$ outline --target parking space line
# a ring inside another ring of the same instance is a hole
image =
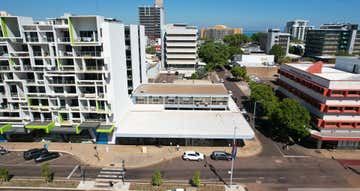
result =
[[[67,178],[68,179],[72,178],[71,177],[74,173],[79,167],[79,165],[76,165],[70,173]]]

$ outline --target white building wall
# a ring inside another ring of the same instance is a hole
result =
[[[107,88],[108,96],[108,100],[111,104],[111,108],[114,114],[114,120],[117,126],[119,126],[119,122],[127,110],[130,102],[130,99],[128,95],[127,78],[126,56],[125,51],[125,40],[124,25],[119,23],[111,22],[104,22],[103,27],[103,45],[105,60],[109,66],[110,76],[110,83]]]
[[[274,55],[258,54],[252,54],[248,55],[244,54],[241,56],[241,60],[242,62],[257,63],[265,63],[263,62],[273,63],[274,61]]]
[[[146,59],[146,54],[145,50],[146,44],[145,27],[141,25],[139,27],[139,39],[140,53],[140,57],[141,75],[141,83],[146,83],[148,82],[148,78],[146,70],[147,70]]]
[[[138,25],[130,25],[130,41],[131,53],[132,71],[132,75],[133,89],[136,89],[140,83],[140,67],[139,48],[139,40],[138,29]]]

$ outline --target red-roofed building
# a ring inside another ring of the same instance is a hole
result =
[[[283,94],[289,97],[297,99],[302,105],[308,109],[312,116],[312,122],[316,128],[311,131],[311,136],[318,140],[318,147],[320,148],[324,142],[331,144],[339,148],[358,148],[360,139],[360,59],[356,57],[337,57],[336,64],[325,64],[321,62],[312,63],[286,64],[281,65],[279,72],[280,76],[278,80],[280,86],[278,90]]]

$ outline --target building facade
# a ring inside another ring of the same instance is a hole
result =
[[[6,130],[0,133],[9,138],[18,133],[30,140],[31,136],[37,136],[36,130],[45,130],[46,134],[56,133],[61,134],[80,134],[83,129],[93,128],[89,131],[93,140],[104,143],[111,142],[113,129],[117,127],[120,119],[125,112],[130,101],[129,95],[139,84],[147,81],[145,64],[145,40],[144,27],[136,25],[125,25],[113,19],[107,19],[101,16],[81,16],[65,15],[61,17],[38,22],[29,17],[2,15],[0,19],[1,23],[0,40],[0,76],[1,82],[0,86],[1,98],[0,122]]]
[[[358,31],[358,24],[350,24],[346,23],[344,24],[325,24],[320,27],[320,29],[312,29],[308,30],[306,39],[305,50],[305,55],[307,56],[324,58],[333,56],[337,54],[345,54],[360,55],[360,34]]]
[[[287,55],[289,51],[290,35],[289,33],[283,33],[278,29],[269,29],[267,33],[267,39],[265,49],[266,53],[269,53],[271,49],[274,45],[280,45]]]
[[[332,64],[323,64],[321,61],[313,64],[282,64],[279,71],[279,91],[288,97],[297,99],[302,105],[308,109],[312,116],[312,121],[315,129],[311,130],[311,136],[318,140],[318,148],[321,148],[323,143],[328,147],[349,148],[358,148],[360,137],[360,105],[358,102],[360,94],[360,59],[356,57],[337,57],[335,66]]]
[[[242,32],[242,28],[231,28],[224,25],[216,25],[208,28],[204,27],[201,29],[201,36],[200,34],[201,39],[207,39],[216,41],[223,40],[223,39],[226,35],[241,34]]]
[[[305,40],[307,30],[314,28],[311,26],[309,26],[309,21],[305,20],[295,20],[293,21],[289,21],[286,23],[285,32],[290,34],[291,38],[291,39],[295,39],[303,41]]]
[[[139,23],[141,25],[145,26],[145,34],[152,43],[150,41],[150,45],[151,44],[155,43],[157,39],[161,39],[163,35],[163,27],[165,26],[164,9],[163,5],[162,0],[156,0],[154,5],[152,6],[142,6],[138,7]]]
[[[165,37],[165,66],[168,70],[172,70],[191,75],[195,70],[197,62],[197,27],[189,26],[182,24],[170,24],[166,26]]]

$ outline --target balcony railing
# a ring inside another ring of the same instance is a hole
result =
[[[39,42],[39,38],[37,37],[30,37],[26,38],[27,42]]]
[[[35,56],[42,56],[42,55],[41,51],[34,51],[33,54]]]
[[[5,71],[6,70],[10,70],[10,67],[8,66],[0,66],[0,70]]]
[[[47,37],[43,39],[45,42],[54,42],[54,38],[52,37]]]
[[[89,51],[80,51],[82,52],[77,52],[77,55],[80,56],[101,56],[101,52]]]

